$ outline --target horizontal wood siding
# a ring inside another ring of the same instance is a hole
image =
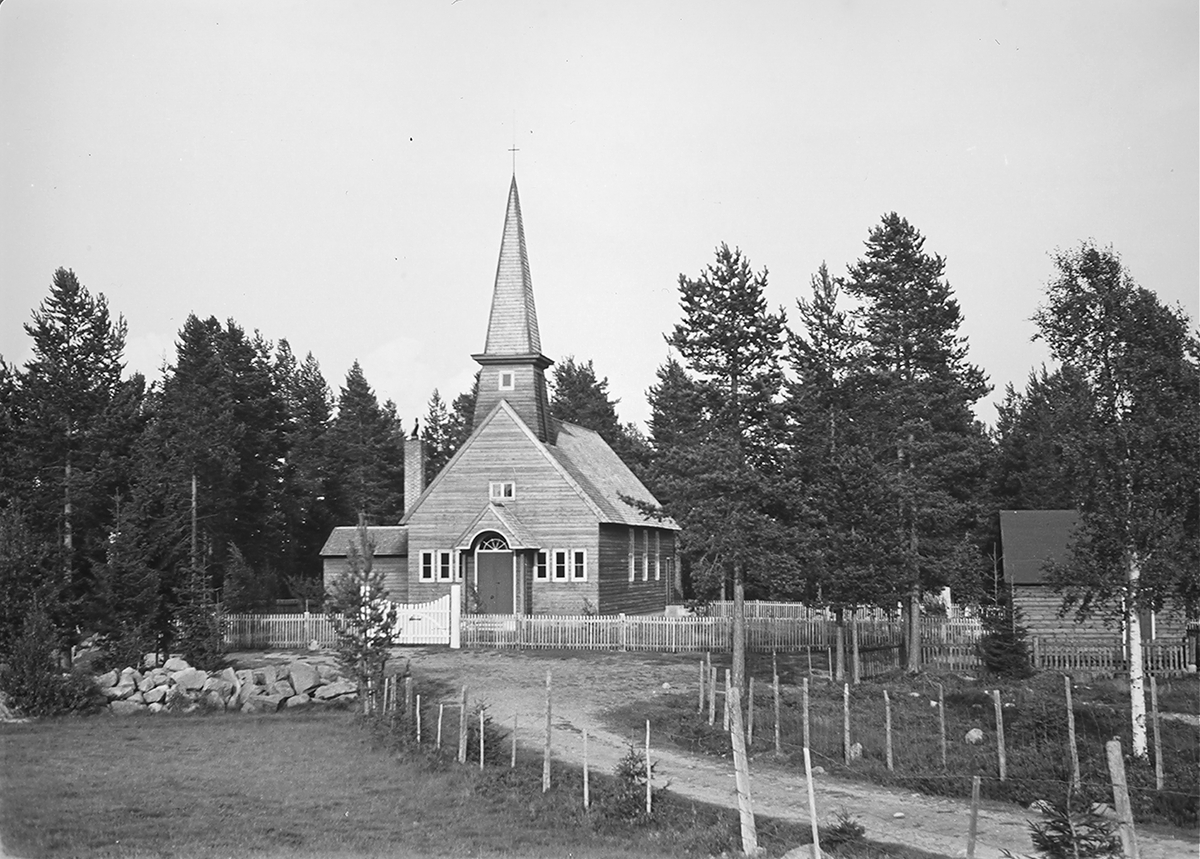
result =
[[[392,601],[403,603],[408,601],[408,560],[406,556],[378,556],[374,558],[373,569],[383,570],[385,577],[385,586]],[[347,557],[326,556],[323,560],[323,581],[326,592],[330,591],[333,581],[348,570]]]
[[[1076,621],[1072,612],[1061,618],[1058,614],[1063,598],[1046,585],[1015,585],[1013,591],[1014,605],[1020,608],[1030,635],[1047,642],[1057,639],[1066,642],[1073,642],[1081,646],[1121,646],[1123,635],[1120,623],[1114,619],[1093,618],[1081,623]],[[1154,624],[1154,640],[1166,642],[1181,642],[1186,632],[1186,619],[1181,612],[1169,608],[1156,614]],[[1150,639],[1151,629],[1143,628],[1142,633],[1144,639]]]
[[[650,614],[664,611],[668,602],[671,576],[665,575],[656,582],[652,568],[645,582],[639,573],[635,581],[629,581],[629,527],[623,525],[601,524],[599,531],[600,577],[597,609],[603,614]],[[664,529],[648,528],[635,528],[638,553],[642,551],[644,532],[650,535],[650,559],[653,564],[655,532],[659,534],[661,556],[674,556],[675,546],[675,533]]]
[[[547,544],[541,548],[580,548],[588,550],[590,567],[595,566],[597,516],[540,449],[505,411],[500,411],[464,451],[450,471],[445,472],[409,520],[409,595],[414,602],[432,599],[446,591],[447,585],[420,581],[420,551],[455,548],[454,543],[488,504],[490,482],[511,481],[516,485],[516,497],[503,502],[506,510],[512,512],[528,529]],[[539,601],[576,613],[582,609],[581,591],[589,591],[594,582],[589,568],[589,584],[558,585],[541,591],[545,583],[532,583],[532,611],[541,611]]]

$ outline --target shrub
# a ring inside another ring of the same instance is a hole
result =
[[[629,744],[626,752],[617,764],[614,773],[614,783],[600,798],[599,809],[605,817],[631,823],[648,823],[653,814],[647,815],[645,810],[647,775],[647,761],[643,752]],[[656,764],[652,761],[649,766],[651,775],[655,770]],[[660,793],[661,789],[653,790],[652,797]]]
[[[21,634],[15,642],[0,679],[0,684],[9,696],[13,707],[26,716],[33,717],[51,716],[75,712],[86,713],[98,708],[101,697],[91,677],[81,672],[62,673],[56,652],[60,642],[46,611],[40,607],[35,607],[26,618]]]
[[[193,568],[186,575],[181,593],[178,621],[177,648],[190,665],[206,671],[213,671],[225,666],[224,625],[208,585],[207,576],[202,568]]]
[[[1045,859],[1119,859],[1123,852],[1114,822],[1099,813],[1096,807],[1076,796],[1068,795],[1065,801],[1051,804],[1045,814],[1047,819],[1042,823],[1030,822],[1031,841],[1039,856]],[[1007,849],[1004,853],[1011,859],[1016,859]]]

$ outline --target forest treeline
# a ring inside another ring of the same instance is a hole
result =
[[[768,278],[738,249],[722,245],[698,275],[679,277],[680,321],[665,336],[673,351],[647,394],[652,415],[646,432],[620,422],[606,382],[589,360],[566,357],[553,367],[551,404],[554,415],[597,430],[640,476],[680,526],[686,594],[704,598],[738,587],[751,597],[803,600],[836,608],[903,603],[915,614],[925,597],[949,586],[960,600],[994,600],[998,509],[1080,508],[1085,515],[1075,558],[1053,573],[1076,609],[1104,611],[1129,590],[1129,564],[1138,564],[1137,604],[1197,606],[1200,397],[1197,337],[1185,315],[1133,281],[1115,252],[1089,243],[1057,254],[1042,305],[1029,309],[1055,360],[1055,369],[1033,368],[1024,388],[1006,388],[992,429],[975,420],[973,406],[992,391],[985,371],[972,363],[944,261],[907,220],[891,213],[869,232],[863,256],[838,277],[822,266],[793,308],[770,308],[763,297]],[[32,606],[44,610],[66,641],[96,632],[114,648],[133,653],[162,645],[199,587],[234,611],[262,605],[277,597],[320,598],[320,548],[334,525],[397,522],[403,510],[403,426],[392,401],[381,402],[356,362],[335,393],[312,354],[296,357],[286,339],[273,344],[235,322],[189,316],[178,335],[175,356],[158,383],[124,371],[125,322],[71,270],[59,269],[27,328],[33,356],[22,368],[0,362],[0,656],[14,643]],[[471,433],[475,391],[447,399],[434,390],[416,430],[425,443],[429,480]]]

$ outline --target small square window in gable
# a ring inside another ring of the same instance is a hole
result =
[[[515,482],[509,481],[494,481],[489,483],[489,498],[493,501],[502,501],[515,499]]]
[[[498,375],[498,390],[505,391],[514,390],[515,386],[515,375],[513,371],[500,371]]]

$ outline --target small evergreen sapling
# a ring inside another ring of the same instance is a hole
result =
[[[988,671],[1004,676],[1018,678],[1028,677],[1033,673],[1028,646],[1028,630],[1023,622],[1021,610],[1013,605],[1009,599],[1000,604],[986,608],[982,615],[983,634],[977,645],[979,655]]]
[[[337,640],[338,661],[346,671],[357,679],[364,704],[364,712],[369,712],[372,693],[382,689],[384,670],[394,643],[398,617],[396,605],[389,600],[383,572],[373,567],[373,546],[365,522],[360,521],[358,529],[348,548],[346,569],[332,584],[328,595],[327,614],[334,628]]]

